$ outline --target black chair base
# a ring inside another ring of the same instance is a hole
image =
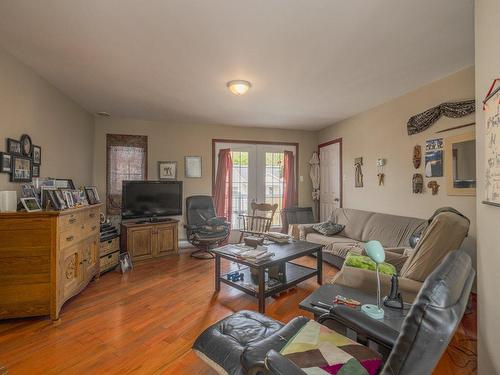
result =
[[[214,259],[215,257],[213,253],[208,249],[198,249],[190,254],[191,257],[198,259],[207,260]]]

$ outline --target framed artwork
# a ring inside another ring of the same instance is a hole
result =
[[[485,168],[485,187],[483,204],[500,207],[500,103],[500,86],[495,88],[497,81],[495,79],[483,103],[484,113],[485,144],[483,157]],[[478,176],[479,179],[484,176]]]
[[[3,173],[11,173],[12,171],[12,157],[10,154],[2,152],[0,152],[0,172]]]
[[[66,209],[67,207],[63,192],[60,190],[56,190],[55,192],[56,198],[58,202],[61,209],[62,210]]]
[[[97,204],[101,202],[98,193],[97,188],[94,186],[86,186],[85,188],[84,186],[85,193],[87,197],[88,202],[90,205]]]
[[[159,161],[158,164],[158,168],[159,180],[176,180],[177,178],[177,162],[175,161]]]
[[[72,192],[69,190],[63,190],[63,193],[67,207],[69,208],[73,208],[75,205],[73,198]]]
[[[33,164],[36,165],[40,165],[41,163],[41,147],[36,145],[33,145],[32,150],[33,150],[32,153]]]
[[[23,206],[27,212],[32,212],[41,211],[42,209],[36,198],[30,197],[26,198],[22,198],[20,199]]]
[[[12,156],[12,165],[11,182],[32,182],[32,163],[31,159],[25,157],[17,156]]]
[[[33,165],[32,168],[32,177],[40,177],[40,165]]]
[[[21,145],[21,149],[22,155],[27,157],[31,157],[32,151],[32,141],[30,136],[26,134],[23,134],[21,137],[20,141]]]
[[[443,177],[443,138],[439,138],[438,139],[426,140],[425,166],[425,177]]]
[[[74,184],[72,180],[73,179],[61,179],[49,178],[55,181],[55,187],[61,189],[67,189],[74,190],[75,188]]]
[[[7,138],[7,152],[12,155],[22,156],[21,155],[21,143],[17,140],[11,138]]]
[[[202,157],[200,156],[185,156],[185,177],[190,178],[201,178],[202,176]]]

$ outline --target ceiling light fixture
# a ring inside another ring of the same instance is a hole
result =
[[[109,117],[112,115],[109,113],[104,111],[103,111],[96,112],[97,115],[103,117]]]
[[[242,80],[232,80],[227,83],[227,86],[231,92],[235,95],[239,96],[243,95],[248,91],[252,84],[248,81]]]

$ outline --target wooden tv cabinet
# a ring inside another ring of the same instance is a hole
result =
[[[123,222],[121,227],[122,249],[128,252],[133,261],[138,261],[155,258],[178,253],[178,220],[170,219],[166,221],[152,222]]]
[[[0,319],[48,315],[54,320],[58,320],[60,310],[65,301],[82,291],[94,276],[99,276],[99,261],[100,209],[102,204],[59,211],[51,211],[0,213]]]

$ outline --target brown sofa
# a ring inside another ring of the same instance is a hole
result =
[[[427,221],[422,219],[344,208],[333,209],[330,220],[345,226],[344,230],[337,235],[331,236],[323,236],[312,229],[313,224],[299,224],[289,229],[291,233],[303,240],[324,245],[323,252],[323,260],[341,269],[348,252],[363,253],[364,243],[370,240],[378,240],[388,250],[401,254],[409,255],[410,243],[410,237],[421,233],[427,225]],[[393,261],[392,253],[387,253],[387,260],[392,263],[402,262],[401,256],[395,257]],[[404,264],[395,264],[399,270]]]
[[[413,302],[427,276],[436,268],[448,253],[460,247],[469,230],[469,220],[454,212],[443,211],[434,216],[429,225],[425,228],[417,245],[414,250],[394,250],[386,249],[386,261],[395,265],[402,264],[399,274],[399,288],[405,302]],[[376,293],[376,273],[369,270],[356,268],[344,265],[340,272],[336,274],[330,282],[364,290],[370,293]],[[390,289],[391,277],[381,274],[382,295],[387,295]],[[396,260],[399,256],[400,261]]]

